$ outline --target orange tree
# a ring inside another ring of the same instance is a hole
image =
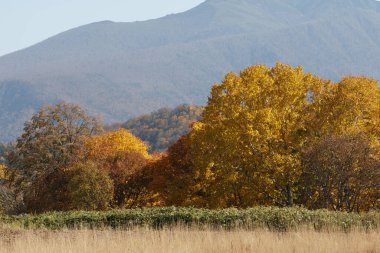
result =
[[[160,159],[150,165],[150,171],[151,179],[149,183],[149,188],[152,192],[157,193],[164,205],[169,206],[197,206],[201,207],[205,205],[206,198],[204,198],[205,193],[199,180],[196,174],[190,149],[191,145],[189,135],[185,135],[168,149],[167,152],[162,155]]]

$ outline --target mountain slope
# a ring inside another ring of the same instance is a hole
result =
[[[18,132],[13,130],[21,128],[20,119],[24,119],[40,104],[62,100],[78,103],[87,108],[93,113],[102,115],[107,122],[120,120],[151,111],[161,107],[186,103],[201,104],[205,102],[211,85],[221,79],[226,72],[238,70],[255,63],[273,64],[277,61],[304,66],[307,71],[312,71],[327,78],[337,79],[344,74],[364,74],[380,79],[380,3],[373,0],[210,0],[186,12],[149,21],[128,23],[100,22],[67,31],[31,47],[0,58],[0,134],[0,140],[11,140]],[[23,86],[21,94],[15,83]]]
[[[199,120],[204,107],[188,105],[180,105],[173,109],[171,108],[162,108],[154,112],[131,119],[124,123],[111,126],[111,129],[121,127],[129,130],[138,137],[149,144],[150,148],[149,152],[163,151],[176,142],[183,136],[189,133],[190,131],[191,124]]]

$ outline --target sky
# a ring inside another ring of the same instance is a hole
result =
[[[205,0],[0,0],[0,56],[19,50],[32,45],[66,30],[90,23],[107,20],[118,22],[125,22],[146,20],[161,17],[170,14],[182,12],[192,8]]]

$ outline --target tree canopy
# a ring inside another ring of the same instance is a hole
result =
[[[306,144],[311,144],[330,133],[365,132],[373,136],[374,143],[378,141],[380,108],[379,104],[379,86],[374,80],[363,77],[348,77],[336,84],[313,75],[304,73],[301,67],[294,68],[280,63],[272,68],[262,65],[254,65],[244,70],[238,75],[234,73],[227,74],[221,84],[215,84],[212,88],[208,103],[199,122],[195,123],[191,134],[193,161],[203,181],[207,182],[205,187],[212,197],[207,203],[211,206],[250,206],[258,204],[288,206],[293,205],[298,193],[299,179],[302,172],[300,154]]]
[[[129,193],[126,188],[128,188],[127,183],[130,177],[139,172],[146,164],[150,156],[148,152],[148,145],[127,130],[122,128],[115,131],[103,133],[99,135],[86,138],[83,149],[83,156],[81,159],[81,163],[85,164],[89,161],[94,163],[112,179],[114,190],[114,196],[112,204],[119,207],[125,206],[129,201]]]
[[[380,149],[372,145],[368,137],[361,133],[355,134],[329,135],[322,138],[315,144],[305,149],[302,154],[302,173],[300,181],[301,186],[299,203],[313,209],[325,208],[340,211],[367,211],[373,209],[380,208],[378,183],[380,182],[380,160],[378,156]]]
[[[103,160],[108,157],[112,157],[116,156],[119,152],[132,152],[141,153],[144,157],[149,158],[148,149],[148,145],[138,138],[133,135],[132,133],[127,130],[123,129],[118,129],[118,130],[87,138],[86,138],[84,147],[86,151],[86,159],[96,159]]]

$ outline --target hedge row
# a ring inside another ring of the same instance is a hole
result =
[[[61,212],[55,212],[36,215],[4,216],[0,217],[0,227],[31,229],[77,229],[81,228],[96,229],[110,228],[115,229],[126,229],[136,227],[145,227],[157,229],[179,225],[184,226],[193,226],[209,228],[242,229],[255,229],[259,228],[280,231],[284,231],[301,229],[330,230],[340,230],[347,231],[354,229],[377,230],[380,224],[380,213],[376,212],[359,214],[355,213],[332,212],[325,210],[310,211],[302,208],[287,208],[261,207],[241,210],[232,208],[228,209],[214,210],[186,208],[167,207],[169,208],[152,208],[121,210],[115,210],[100,212],[87,212],[83,211]]]

